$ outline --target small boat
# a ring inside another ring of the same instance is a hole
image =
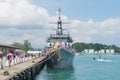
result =
[[[56,33],[54,34],[50,34],[50,35],[47,39],[47,48],[48,54],[52,55],[51,56],[47,62],[47,66],[52,68],[59,69],[64,69],[72,67],[72,65],[74,58],[75,55],[73,45],[72,46],[73,41],[69,33],[66,34],[62,32],[66,29],[64,29],[62,28],[62,24],[65,24],[65,22],[62,22],[60,14],[60,8],[59,10],[59,14],[58,21],[56,22],[52,22],[56,24],[57,24],[57,29],[55,29]]]
[[[97,61],[108,62],[112,62],[112,60],[102,59],[97,59]]]

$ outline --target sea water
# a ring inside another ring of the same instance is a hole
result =
[[[35,80],[120,80],[120,55],[105,55],[101,56],[101,59],[104,59],[100,61],[96,59],[99,59],[99,56],[95,55],[78,55],[76,56],[75,56],[73,65],[73,69],[67,70],[62,70],[62,71],[49,68],[45,67],[44,68],[36,77]],[[95,57],[95,60],[92,58]]]

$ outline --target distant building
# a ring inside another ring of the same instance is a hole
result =
[[[96,51],[93,49],[84,49],[84,52],[87,53],[92,53],[99,54],[97,53],[104,54],[106,53],[107,54],[111,53],[115,53],[114,49],[105,49],[107,50],[103,49],[99,50],[100,51]]]
[[[89,49],[89,53],[94,53],[95,52],[94,49]]]
[[[89,53],[88,49],[84,49],[84,51],[85,53]]]
[[[84,49],[84,53],[95,53],[94,49]]]
[[[115,53],[114,49],[106,49],[106,53]]]
[[[98,51],[93,52],[96,54],[100,52]]]
[[[106,53],[110,53],[110,49],[106,49]]]
[[[42,53],[42,51],[27,51],[28,54],[37,54]]]
[[[115,53],[114,49],[112,49],[111,48],[110,53]]]
[[[0,44],[0,51],[3,51],[1,52],[6,53],[11,50],[14,51],[17,49],[20,49],[17,47],[8,45],[2,44]]]
[[[101,48],[100,53],[105,53],[105,51],[106,50],[102,49]]]

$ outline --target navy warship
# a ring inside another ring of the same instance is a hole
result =
[[[59,8],[58,13],[59,11],[58,21],[56,22],[52,22],[50,23],[57,24],[57,29],[54,29],[56,33],[54,34],[50,34],[50,35],[47,39],[47,50],[48,52],[51,56],[47,62],[47,67],[49,67],[57,69],[67,69],[73,67],[73,62],[75,54],[74,53],[74,49],[72,43],[73,43],[72,36],[71,38],[70,33],[65,34],[63,33],[65,29],[62,28],[62,24],[65,24],[69,22],[62,22],[61,17],[61,11]]]

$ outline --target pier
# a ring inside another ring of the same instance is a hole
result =
[[[32,59],[23,63],[11,66],[10,68],[9,66],[2,68],[4,69],[0,69],[0,80],[34,80],[35,77],[39,72],[45,65],[48,57],[47,58],[44,54],[44,56],[38,57],[34,59]]]

